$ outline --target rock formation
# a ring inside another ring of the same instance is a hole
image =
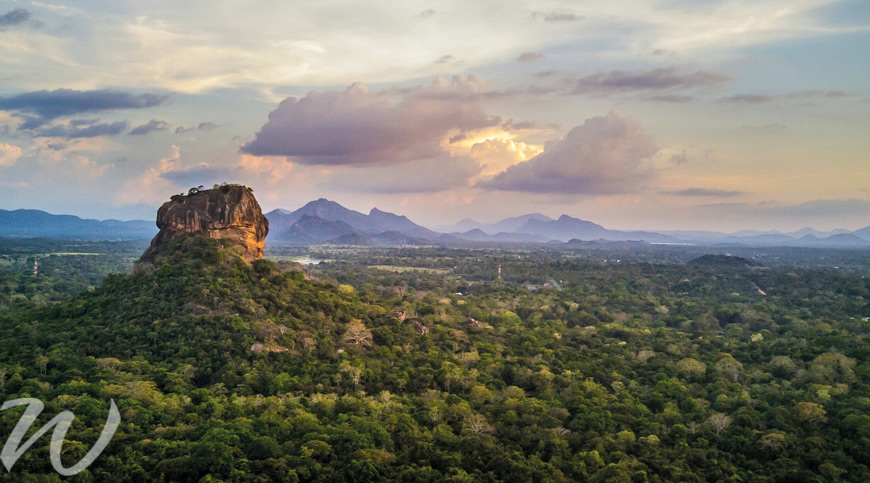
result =
[[[191,189],[188,195],[176,195],[158,209],[156,224],[160,230],[139,262],[148,260],[157,252],[176,238],[183,235],[200,235],[215,239],[225,239],[230,241],[237,252],[248,262],[262,258],[264,251],[264,242],[269,228],[269,224],[250,188],[239,185],[215,185],[213,189],[205,190]]]

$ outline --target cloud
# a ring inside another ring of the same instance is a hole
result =
[[[520,62],[528,62],[540,59],[544,57],[543,53],[535,52],[524,52],[518,56],[517,60]]]
[[[711,86],[720,84],[734,80],[732,77],[718,73],[700,70],[690,74],[679,74],[674,66],[667,68],[660,68],[648,71],[614,71],[587,76],[579,79],[573,91],[574,94],[602,96],[618,93],[637,91],[660,91],[672,89],[684,89]]]
[[[157,131],[165,131],[168,127],[168,123],[164,121],[160,120],[155,120],[153,119],[146,124],[138,126],[132,129],[129,134],[132,135],[146,135],[152,132]]]
[[[563,139],[549,142],[545,145],[544,152],[528,161],[512,166],[490,179],[478,182],[476,186],[484,189],[541,193],[580,194],[617,194],[634,192],[655,175],[648,165],[648,159],[658,151],[653,139],[642,128],[640,122],[612,110],[607,116],[594,117],[569,131]]]
[[[175,169],[158,174],[160,177],[180,186],[197,186],[202,185],[209,186],[217,183],[226,182],[230,182],[238,178],[240,168],[229,168],[212,166],[206,163],[201,163],[197,165],[183,169]]]
[[[840,90],[808,90],[778,95],[741,94],[724,97],[718,99],[719,103],[735,105],[755,105],[764,104],[780,100],[804,101],[821,100],[830,100],[854,97],[856,94]]]
[[[673,103],[687,103],[692,102],[696,99],[694,96],[680,95],[669,95],[656,95],[644,97],[643,99],[646,100],[658,102]]]
[[[66,89],[59,89],[51,91],[42,90],[5,97],[0,97],[0,110],[12,112],[26,119],[19,129],[30,129],[38,127],[47,122],[56,118],[78,114],[121,109],[141,109],[156,106],[167,100],[169,96],[148,93],[136,95],[116,90],[104,90],[81,91]]]
[[[210,131],[218,127],[218,125],[214,123],[210,122],[203,122],[198,125],[199,126],[187,128],[181,126],[176,129],[175,134],[181,134],[193,131]]]
[[[542,19],[546,22],[570,22],[583,20],[585,17],[571,13],[559,12],[539,12],[537,11],[532,13],[531,17],[534,19]]]
[[[496,175],[509,167],[533,158],[542,152],[539,146],[530,145],[513,139],[487,139],[481,142],[477,142],[470,146],[469,155],[483,166],[482,174],[488,176]]]
[[[746,193],[742,191],[699,188],[688,188],[683,190],[673,191],[664,191],[662,194],[674,196],[687,197],[713,197],[728,198],[738,196],[745,194]]]
[[[754,105],[768,103],[774,100],[774,97],[769,95],[756,95],[742,94],[719,98],[719,102],[724,104],[743,105]]]
[[[21,157],[22,153],[22,149],[15,145],[10,144],[0,143],[0,167],[11,166]]]
[[[5,27],[16,26],[21,24],[29,20],[31,16],[29,11],[19,8],[17,8],[8,12],[0,17],[0,31],[5,30]]]
[[[854,96],[856,94],[840,90],[810,90],[806,91],[797,92],[786,94],[785,97],[790,99],[799,98],[841,98]]]
[[[151,204],[162,203],[174,192],[178,189],[177,185],[165,178],[163,174],[177,169],[181,154],[178,146],[172,145],[170,154],[166,157],[159,160],[156,164],[137,177],[128,178],[115,198],[115,202],[122,205]]]
[[[455,56],[451,55],[444,55],[434,61],[434,63],[439,64],[447,64],[449,63],[454,64],[461,63]]]
[[[452,156],[446,153],[435,158],[419,159],[397,165],[366,167],[362,174],[359,167],[346,167],[332,175],[330,180],[322,184],[323,187],[345,191],[388,194],[403,193],[431,193],[468,186],[471,179],[480,173],[482,169],[478,162],[467,156]]]
[[[193,93],[222,88],[283,85],[322,86],[347,85],[349,79],[362,79],[374,83],[393,83],[435,74],[441,66],[430,63],[445,52],[459,53],[471,69],[482,69],[519,52],[561,47],[621,61],[646,58],[651,50],[678,51],[682,63],[709,62],[721,65],[728,59],[745,58],[745,48],[795,39],[810,40],[856,34],[864,27],[819,13],[819,6],[835,0],[772,0],[766,1],[642,2],[622,0],[611,2],[584,2],[581,10],[577,2],[548,2],[546,6],[533,6],[524,12],[514,8],[495,8],[491,2],[466,2],[446,8],[437,3],[410,4],[404,9],[386,8],[382,2],[362,1],[301,9],[295,2],[269,2],[269,8],[252,9],[238,3],[215,10],[209,2],[197,1],[148,3],[134,15],[96,7],[93,2],[77,2],[79,8],[62,7],[46,2],[16,2],[49,22],[42,34],[62,33],[55,39],[33,34],[8,47],[18,53],[12,60],[6,51],[0,71],[14,70],[22,75],[3,85],[8,89],[54,88],[58,78],[82,89],[121,85]],[[860,52],[843,51],[851,62],[860,59]],[[824,55],[810,47],[806,52]],[[77,34],[74,43],[67,33]]]
[[[321,165],[393,164],[418,159],[436,157],[442,153],[441,142],[445,138],[500,123],[500,119],[487,116],[482,103],[491,92],[488,85],[477,76],[457,77],[450,79],[439,77],[431,85],[373,91],[361,83],[353,84],[344,91],[311,92],[301,99],[287,98],[269,116],[269,120],[256,135],[255,139],[241,147],[241,152],[258,156],[288,156],[300,164]]]
[[[688,155],[685,149],[680,152],[681,153],[676,153],[669,157],[669,161],[674,164],[679,165],[687,164],[689,160]]]
[[[120,121],[108,123],[101,123],[91,120],[73,120],[66,124],[58,124],[39,130],[34,133],[34,137],[62,137],[70,139],[79,138],[90,138],[100,136],[111,136],[120,134],[128,128],[128,123],[125,121]]]

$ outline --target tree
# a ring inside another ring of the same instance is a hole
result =
[[[800,402],[795,407],[796,414],[798,419],[803,422],[821,422],[826,420],[825,416],[826,412],[822,405],[811,402]]]
[[[355,392],[359,384],[363,370],[359,367],[353,365],[348,361],[342,361],[339,367],[339,372],[345,376],[353,385],[353,389]]]
[[[486,433],[491,433],[495,432],[495,428],[491,425],[483,415],[479,414],[472,414],[466,416],[463,421],[463,425],[466,429],[475,434]]]
[[[361,321],[357,319],[353,319],[348,325],[346,331],[342,337],[342,341],[361,347],[370,347],[372,344],[372,334]]]
[[[677,363],[676,366],[677,370],[681,373],[688,376],[701,376],[705,374],[707,368],[705,364],[693,358],[684,358]]]
[[[731,422],[731,418],[727,415],[723,413],[714,412],[707,421],[713,431],[718,435],[724,431],[730,426]]]
[[[44,355],[39,355],[36,359],[37,366],[39,367],[41,373],[45,374],[47,371],[47,366],[50,360],[48,356]]]
[[[785,447],[786,443],[786,437],[783,433],[777,432],[773,432],[764,435],[759,439],[758,444],[762,449],[770,451],[777,451]]]
[[[736,382],[740,376],[743,366],[740,362],[735,359],[729,354],[724,354],[716,364],[715,367],[717,371],[724,374],[729,377],[732,381]]]

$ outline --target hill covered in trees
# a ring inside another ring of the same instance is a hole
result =
[[[295,264],[262,260],[247,263],[217,240],[182,236],[156,255],[151,267],[106,278],[98,288],[51,303],[11,302],[0,316],[0,386],[4,399],[35,397],[47,402],[45,420],[67,408],[78,415],[64,446],[64,461],[78,461],[97,438],[113,398],[121,411],[122,425],[104,453],[74,481],[632,481],[700,481],[728,479],[786,481],[869,480],[870,448],[869,282],[858,275],[825,269],[701,267],[681,264],[606,263],[584,251],[571,254],[431,249],[335,252],[333,260],[300,272]],[[52,481],[45,440],[33,447],[1,481]],[[21,411],[0,412],[0,430],[9,434]]]

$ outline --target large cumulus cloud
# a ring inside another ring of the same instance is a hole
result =
[[[241,152],[258,156],[288,156],[296,163],[315,165],[352,165],[393,164],[434,157],[444,154],[440,144],[446,136],[498,124],[500,119],[487,116],[482,102],[493,94],[484,80],[474,76],[448,78],[439,77],[431,85],[375,91],[360,83],[353,84],[344,91],[311,92],[300,99],[290,97],[281,102],[276,110],[270,113],[268,122],[258,132],[255,139],[241,147]]]
[[[654,175],[648,161],[658,150],[653,138],[644,131],[639,121],[612,110],[608,115],[591,118],[567,133],[563,139],[547,143],[543,152],[530,160],[510,167],[490,179],[477,182],[477,187],[494,190],[540,193],[581,194],[617,194],[635,192]]]

